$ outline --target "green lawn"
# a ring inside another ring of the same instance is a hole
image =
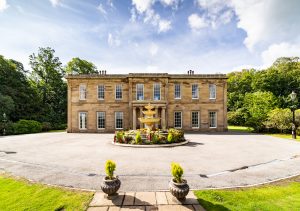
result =
[[[228,126],[228,130],[230,131],[237,132],[248,132],[248,133],[253,131],[253,128],[251,128],[243,126]]]
[[[86,210],[89,203],[92,198],[93,194],[92,192],[88,192],[74,191],[61,188],[50,187],[45,185],[37,184],[32,184],[26,181],[22,180],[17,180],[13,178],[9,177],[5,175],[0,175],[0,211],[23,210],[34,210],[38,211],[47,210]]]
[[[293,141],[292,136],[291,134],[270,134],[266,133],[268,134],[264,134],[267,135],[275,137],[283,138],[288,139],[292,139]],[[300,136],[295,137],[298,138],[295,140],[300,141]]]
[[[287,211],[300,210],[300,183],[296,182],[290,182],[290,183],[283,185],[276,186],[274,185],[258,187],[259,188],[250,188],[231,190],[211,190],[195,191],[195,195],[197,196],[198,200],[203,207],[208,211],[225,211],[229,210],[238,211],[249,211],[247,210],[256,211],[270,211],[285,210]]]

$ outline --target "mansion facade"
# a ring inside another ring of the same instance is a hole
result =
[[[106,74],[106,71],[101,71],[101,74],[81,75],[68,75],[66,78],[68,82],[68,132],[113,132],[117,130],[134,129],[144,128],[144,125],[139,122],[138,118],[143,116],[142,112],[145,105],[150,104],[155,107],[156,117],[161,119],[155,126],[162,129],[171,128],[178,128],[187,131],[227,131],[227,77],[223,74],[194,74],[192,70],[185,74],[147,73],[111,74]]]

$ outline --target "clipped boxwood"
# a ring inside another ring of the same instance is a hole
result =
[[[43,127],[41,123],[33,120],[19,120],[19,121],[13,124],[14,134],[24,134],[33,133],[37,133],[41,132]]]

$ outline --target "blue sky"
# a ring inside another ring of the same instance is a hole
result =
[[[235,0],[87,0],[0,0],[0,55],[20,61],[29,69],[29,55],[37,51],[39,47],[53,47],[56,51],[56,55],[65,64],[74,57],[79,57],[95,63],[99,69],[105,69],[110,73],[147,72],[157,72],[184,73],[191,68],[196,73],[225,73],[243,68],[263,68],[269,66],[278,56],[300,56],[300,17],[299,13],[300,1],[296,0],[247,0],[243,1]]]

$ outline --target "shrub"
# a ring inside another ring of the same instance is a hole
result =
[[[228,124],[230,125],[234,125],[238,126],[245,125],[245,111],[242,111],[244,110],[240,108],[235,111],[229,111],[227,114]]]
[[[168,142],[173,143],[175,140],[174,136],[172,132],[170,132],[169,131],[168,136],[167,138]]]
[[[116,134],[116,136],[117,142],[122,143],[123,139],[123,132],[122,131],[118,131]]]
[[[19,120],[19,121],[13,124],[14,132],[14,134],[22,134],[33,133],[37,133],[42,131],[42,124],[39,122],[32,120]]]
[[[182,183],[182,179],[183,171],[182,167],[177,163],[174,163],[174,161],[171,165],[171,171],[174,181],[178,183]]]
[[[105,170],[106,174],[109,179],[113,179],[114,177],[114,172],[116,168],[116,164],[111,160],[107,160],[105,166]]]
[[[153,144],[155,144],[159,142],[159,138],[157,134],[155,133],[153,133],[152,138],[152,140],[151,140]]]
[[[52,129],[51,123],[49,122],[43,122],[42,125],[42,131],[48,131]]]
[[[138,144],[142,144],[142,139],[140,133],[141,132],[137,132],[135,139],[135,143]]]
[[[14,127],[13,129],[14,123],[10,121],[9,121],[5,123],[4,122],[0,122],[0,135],[3,135],[4,131],[5,128],[5,135],[10,135],[14,134]]]

